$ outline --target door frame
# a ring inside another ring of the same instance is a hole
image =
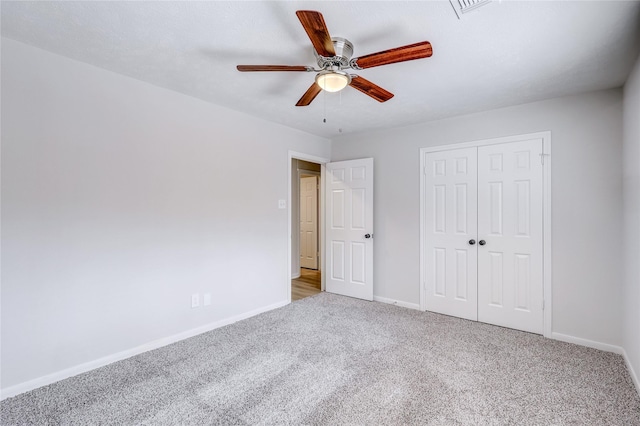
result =
[[[312,162],[319,164],[321,169],[320,176],[320,188],[318,198],[319,218],[318,216],[319,248],[321,253],[323,253],[325,243],[324,232],[324,201],[325,169],[325,164],[330,162],[330,159],[313,155],[289,150],[288,153],[287,171],[288,177],[287,195],[288,238],[287,242],[288,248],[287,267],[286,300],[291,304],[291,289],[292,271],[291,271],[293,227],[292,218],[292,179],[299,179],[298,174],[292,177],[292,160],[294,159]],[[325,277],[323,272],[325,268],[325,257],[320,255],[319,269],[321,276],[321,291],[325,291]]]
[[[469,142],[457,143],[420,148],[420,281],[419,285],[420,293],[420,310],[426,311],[426,291],[425,286],[427,273],[424,258],[426,250],[426,238],[424,226],[426,207],[426,200],[424,194],[426,183],[425,173],[426,167],[424,158],[426,153],[451,150],[455,149],[476,147],[537,139],[542,139],[543,145],[543,153],[541,159],[543,166],[543,335],[548,338],[552,337],[552,262],[551,249],[552,245],[551,218],[551,131],[533,133],[479,140]]]

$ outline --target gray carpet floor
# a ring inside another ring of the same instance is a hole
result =
[[[640,401],[621,356],[543,338],[541,336],[440,315],[323,293],[243,321],[11,398],[0,403],[1,425],[85,425],[96,424],[139,425],[247,425],[252,424],[337,425],[387,425],[410,424],[433,425],[640,425]]]

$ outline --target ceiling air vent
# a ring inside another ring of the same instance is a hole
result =
[[[492,0],[449,0],[459,20],[462,14],[472,11],[479,7],[489,3]]]

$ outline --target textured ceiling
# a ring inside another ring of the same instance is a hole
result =
[[[411,124],[488,109],[581,92],[622,86],[637,55],[640,18],[640,2],[604,1],[575,2],[557,1],[501,1],[494,1],[458,18],[449,1],[257,2],[236,1],[230,2],[1,2],[3,36],[255,116],[324,137]],[[431,58],[362,70],[357,73],[395,94],[392,100],[381,104],[351,88],[335,94],[321,93],[309,107],[293,106],[313,81],[313,73],[239,73],[235,64],[263,64],[316,65],[310,43],[294,12],[300,9],[321,11],[332,36],[348,38],[354,45],[354,57],[424,40],[432,42],[434,54]]]

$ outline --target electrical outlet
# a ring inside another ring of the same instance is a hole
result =
[[[196,308],[200,306],[200,303],[199,294],[195,293],[197,294],[192,294],[191,299],[191,306],[192,308]]]
[[[279,200],[278,201],[278,208],[281,209],[286,209],[286,200],[281,199]]]
[[[209,293],[205,293],[203,297],[203,304],[204,306],[208,306],[211,305],[211,294]]]

